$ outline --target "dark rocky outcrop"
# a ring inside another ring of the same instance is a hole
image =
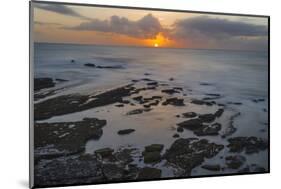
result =
[[[36,104],[34,106],[34,120],[41,120],[50,118],[54,116],[62,115],[81,111],[86,110],[92,108],[103,106],[116,103],[121,101],[122,103],[122,98],[132,95],[130,94],[138,90],[130,85],[126,85],[128,86],[121,87],[107,91],[97,95],[92,96],[90,95],[80,95],[76,94],[70,95],[64,95],[52,98]]]
[[[176,98],[178,97],[175,97],[171,98],[165,99],[167,100],[163,102],[162,105],[166,105],[181,106],[185,106],[184,101],[184,99]]]
[[[35,158],[39,159],[50,158],[73,154],[78,153],[84,151],[86,141],[90,139],[98,140],[103,134],[102,127],[106,125],[106,120],[101,120],[94,118],[85,118],[81,121],[73,122],[66,122],[44,123],[35,123],[34,128],[34,141],[35,151],[38,152]]]
[[[142,154],[144,158],[144,163],[157,163],[161,161],[161,152],[164,146],[161,144],[151,144],[153,145],[146,146],[144,152],[143,150]]]
[[[143,167],[145,168],[140,169],[140,171],[138,175],[137,179],[142,180],[150,180],[154,179],[161,178],[161,173],[162,171],[160,169],[148,167]]]
[[[173,164],[185,170],[186,171],[185,175],[189,175],[192,169],[199,165],[203,163],[205,158],[209,158],[213,157],[219,153],[219,151],[223,149],[224,147],[223,145],[219,145],[214,143],[210,143],[208,140],[202,139],[201,140],[194,138],[189,138],[185,139],[181,138],[176,140],[166,152],[164,155],[164,157],[168,162]]]
[[[245,151],[246,154],[250,154],[257,153],[268,148],[268,143],[266,140],[251,136],[253,137],[241,137],[229,138],[228,140],[229,144],[226,146],[228,147],[230,152],[237,152],[239,153]]]
[[[207,164],[200,166],[204,169],[211,171],[220,171],[221,169],[220,165],[218,164]]]
[[[145,108],[141,109],[138,109],[132,110],[126,113],[128,114],[125,115],[131,115],[140,114],[144,112],[147,112],[153,110],[150,108]]]
[[[55,84],[52,78],[35,78],[34,81],[34,91],[38,91],[42,89],[49,88],[51,88],[55,86]]]
[[[193,118],[197,116],[198,115],[194,112],[185,112],[187,113],[183,113],[182,116],[185,118]]]
[[[135,131],[135,129],[122,129],[124,130],[119,130],[118,133],[120,135],[124,135],[129,134]]]
[[[246,161],[246,158],[244,156],[238,155],[232,155],[234,156],[229,156],[225,157],[227,167],[233,169],[237,169],[241,167]]]

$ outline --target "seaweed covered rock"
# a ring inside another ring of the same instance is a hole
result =
[[[246,154],[250,154],[257,153],[268,148],[268,143],[266,140],[251,136],[253,137],[241,137],[229,138],[228,140],[229,144],[226,146],[229,148],[230,152],[240,152],[245,151]]]
[[[203,139],[200,140],[196,138],[189,138],[185,139],[181,138],[176,140],[166,152],[164,155],[164,157],[168,162],[173,164],[185,170],[186,174],[190,174],[191,170],[195,167],[203,163],[205,158],[209,158],[213,157],[219,153],[224,147],[223,145],[215,144],[216,143],[211,143],[207,140]]]

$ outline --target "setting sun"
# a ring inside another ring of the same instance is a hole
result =
[[[158,47],[158,44],[156,43],[155,42],[154,47]]]

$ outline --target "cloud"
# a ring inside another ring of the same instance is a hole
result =
[[[89,18],[84,16],[73,10],[67,6],[58,4],[36,4],[35,7],[40,9],[49,11],[64,15],[76,17],[88,20],[92,20]]]
[[[241,22],[235,21],[231,21],[226,19],[212,18],[205,16],[199,16],[201,17],[197,17],[188,19],[180,20],[174,23],[175,33],[188,35],[190,33],[198,33],[212,37],[218,38],[224,36],[222,37],[237,36],[262,36],[267,35],[267,27],[259,25],[257,25]]]
[[[34,24],[42,26],[62,26],[62,24],[53,22],[46,22],[34,21]]]
[[[167,37],[178,41],[195,44],[199,46],[205,45],[214,46],[217,48],[230,47],[240,48],[240,47],[244,48],[267,49],[266,44],[268,32],[267,26],[263,25],[259,25],[247,23],[240,21],[233,21],[225,19],[216,18],[212,18],[207,16],[200,16],[198,17],[190,18],[176,21],[172,26],[172,28],[166,34]],[[254,48],[253,44],[257,45]]]
[[[65,27],[65,29],[81,30],[90,31],[98,31],[103,32],[116,33],[126,35],[131,37],[147,39],[147,38],[152,39],[156,37],[158,33],[164,31],[164,30],[160,23],[158,19],[151,14],[149,14],[136,21],[132,21],[127,18],[123,17],[115,16],[111,16],[109,20],[103,20],[93,19],[92,21],[81,23],[80,25],[73,27]]]

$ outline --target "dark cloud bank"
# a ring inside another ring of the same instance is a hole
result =
[[[91,20],[91,19],[82,15],[78,13],[72,9],[64,5],[56,4],[36,4],[35,7],[40,9],[49,11],[54,12],[56,13],[65,15],[70,16],[81,18],[87,20]]]

